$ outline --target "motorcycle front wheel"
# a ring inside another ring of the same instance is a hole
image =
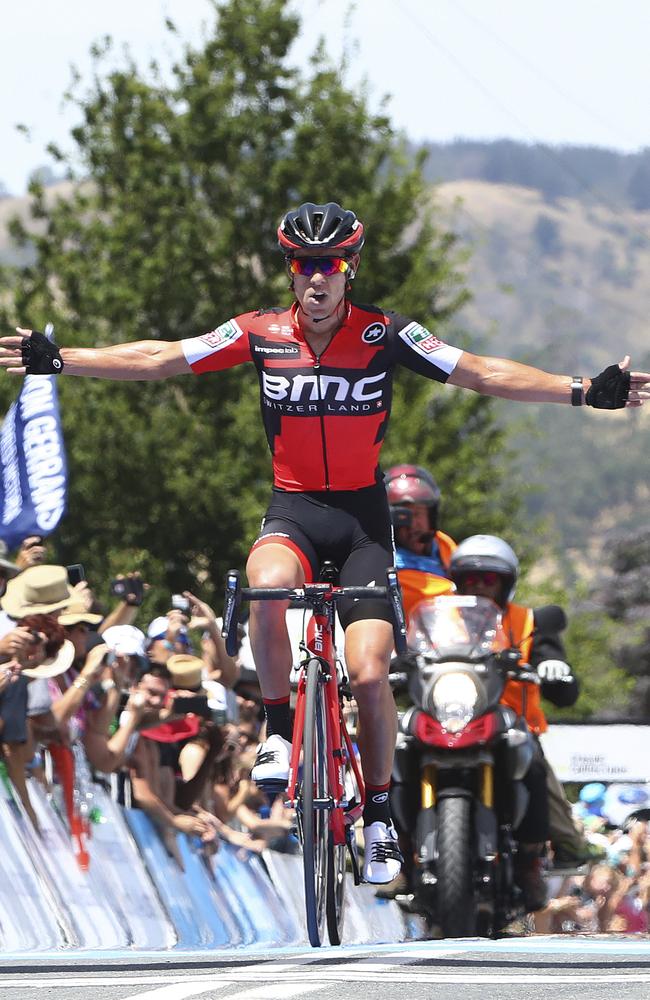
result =
[[[477,911],[473,880],[473,865],[471,815],[471,800],[464,797],[442,797],[437,805],[438,833],[437,892],[439,925],[444,938],[455,938],[475,936],[477,932]]]

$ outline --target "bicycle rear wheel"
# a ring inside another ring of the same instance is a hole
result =
[[[303,847],[303,864],[307,929],[311,946],[318,947],[323,943],[325,932],[328,880],[329,826],[326,721],[324,699],[324,693],[319,660],[313,659],[306,666],[305,714],[303,736],[303,773],[301,795],[301,816]]]

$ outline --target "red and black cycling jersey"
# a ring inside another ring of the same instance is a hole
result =
[[[224,370],[250,360],[255,364],[259,378],[262,415],[273,460],[275,486],[290,491],[355,490],[369,486],[377,480],[378,459],[390,416],[393,372],[398,364],[443,383],[454,369],[462,351],[445,344],[419,324],[403,316],[372,306],[347,305],[347,317],[320,355],[315,356],[297,322],[297,305],[288,310],[279,308],[241,314],[202,336],[181,341],[185,356],[195,374]]]

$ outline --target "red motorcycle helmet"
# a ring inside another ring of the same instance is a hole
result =
[[[408,524],[408,504],[419,504],[428,507],[430,529],[433,533],[437,530],[438,516],[441,497],[440,490],[431,474],[423,467],[407,464],[393,466],[385,472],[385,481],[390,509],[394,527],[397,528]]]
[[[364,244],[364,227],[353,211],[343,209],[338,203],[331,202],[324,204],[304,203],[296,209],[286,213],[278,229],[278,245],[287,258],[299,250],[331,249],[347,256],[360,252]]]

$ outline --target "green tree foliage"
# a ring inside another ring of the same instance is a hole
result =
[[[276,225],[286,208],[308,199],[351,203],[367,226],[369,239],[354,294],[359,301],[375,301],[401,310],[437,329],[452,316],[465,297],[453,235],[438,230],[426,210],[420,160],[409,163],[384,114],[370,113],[363,93],[345,86],[345,72],[316,51],[310,71],[302,77],[289,65],[288,54],[300,22],[283,0],[229,0],[215,6],[215,28],[200,49],[185,47],[167,83],[155,65],[146,77],[132,64],[103,74],[100,46],[90,90],[75,89],[81,123],[73,133],[81,166],[73,195],[48,208],[41,184],[32,182],[32,213],[43,229],[35,239],[36,261],[18,275],[13,308],[4,312],[5,325],[55,323],[61,344],[90,346],[157,338],[173,340],[207,331],[237,312],[291,301],[276,246]],[[148,384],[62,378],[61,396],[71,473],[70,510],[56,538],[56,556],[62,561],[83,560],[96,580],[137,566],[158,588],[150,605],[164,606],[164,594],[197,581],[207,599],[215,599],[224,570],[242,564],[269,494],[270,463],[258,413],[257,382],[248,366],[215,376]],[[504,528],[517,509],[517,491],[504,487],[500,457],[502,434],[492,418],[489,401],[438,387],[405,374],[397,386],[397,418],[390,441],[390,459],[416,459],[434,467],[451,502],[447,509],[455,531]],[[5,379],[0,390],[5,408],[16,386]],[[24,242],[28,234],[16,224],[13,237]]]
[[[578,609],[570,617],[566,635],[567,658],[574,667],[580,682],[580,695],[576,705],[569,709],[559,710],[552,706],[547,707],[549,717],[566,720],[596,717],[604,719],[619,718],[628,716],[633,683],[621,670],[617,664],[616,652],[620,637],[620,632],[615,623],[599,610]]]
[[[631,695],[628,705],[628,714],[646,719],[650,710],[650,585],[650,526],[647,522],[634,531],[627,530],[612,534],[607,538],[605,549],[608,555],[608,572],[601,575],[595,587],[595,598],[606,614],[617,623],[618,629],[614,653],[616,664],[624,674]]]
[[[518,588],[517,600],[534,607],[546,604],[558,604],[567,612],[568,626],[562,636],[568,660],[580,682],[580,693],[577,703],[570,708],[559,709],[547,701],[543,705],[549,721],[566,721],[596,717],[603,719],[625,718],[635,714],[633,707],[635,680],[626,672],[623,653],[630,639],[629,624],[623,625],[614,610],[617,587],[609,570],[605,581],[601,575],[600,589],[580,583],[569,591],[552,576],[534,586],[524,584]],[[603,563],[612,558],[615,566],[618,555],[607,543],[603,548]]]

